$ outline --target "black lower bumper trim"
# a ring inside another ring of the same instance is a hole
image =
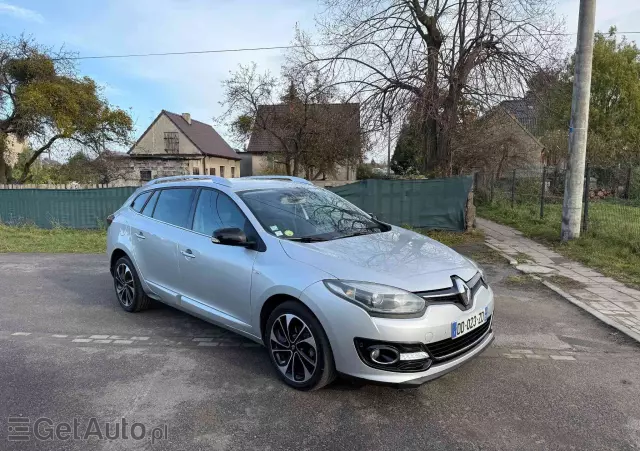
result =
[[[385,386],[400,389],[413,388],[417,388],[425,383],[439,378],[460,367],[473,359],[466,359],[457,363],[446,370],[446,371],[414,379],[399,383],[386,382],[367,379],[353,376],[342,373],[339,373],[342,378],[364,385],[374,385]],[[484,349],[474,357],[479,356],[494,340],[495,336],[491,335],[490,339],[486,344]],[[437,364],[430,368],[432,369],[437,368]]]

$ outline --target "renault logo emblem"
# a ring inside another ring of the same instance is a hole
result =
[[[451,278],[453,279],[454,287],[462,302],[464,306],[469,306],[472,300],[471,291],[467,284],[463,280],[455,276]]]

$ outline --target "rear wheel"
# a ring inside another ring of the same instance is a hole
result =
[[[270,357],[279,377],[288,385],[300,390],[316,390],[330,383],[336,376],[332,353],[328,339],[320,323],[306,307],[299,302],[287,301],[275,308],[268,318],[265,329],[264,342],[269,352]]]
[[[145,309],[149,306],[150,298],[144,293],[138,276],[132,263],[128,257],[124,256],[116,261],[113,272],[116,295],[121,306],[125,310],[129,312],[137,312]]]

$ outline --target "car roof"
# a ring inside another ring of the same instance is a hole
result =
[[[142,186],[140,192],[149,189],[190,186],[199,187],[213,187],[219,189],[227,189],[234,192],[250,190],[268,189],[289,188],[293,186],[304,187],[315,187],[312,183],[304,179],[295,177],[277,176],[257,176],[234,178],[230,179],[214,176],[178,176],[174,177],[167,177],[155,179]]]

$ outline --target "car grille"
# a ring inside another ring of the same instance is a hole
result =
[[[465,306],[460,296],[457,292],[455,287],[452,287],[444,289],[429,291],[413,292],[418,296],[422,297],[427,303],[427,305],[450,303],[455,304],[463,310],[467,310],[472,307],[472,302]],[[481,287],[486,287],[487,285],[479,271],[474,277],[467,281],[465,281],[471,292],[471,299],[473,299]]]
[[[464,352],[469,351],[479,344],[481,340],[490,330],[492,317],[489,317],[485,324],[458,338],[454,339],[450,338],[436,342],[426,344],[427,351],[434,360],[439,363],[449,360]]]

